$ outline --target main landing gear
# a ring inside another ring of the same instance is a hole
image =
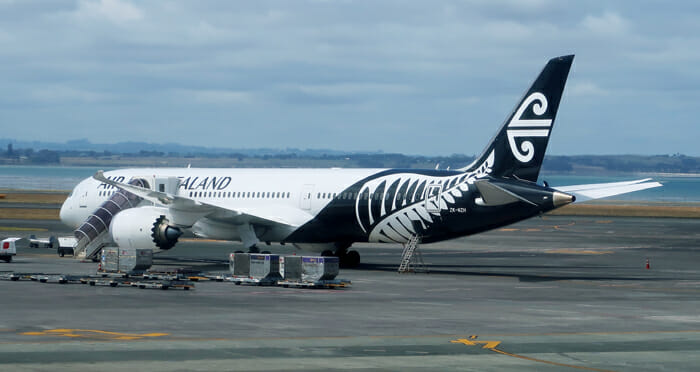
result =
[[[326,250],[321,253],[321,256],[334,256],[338,257],[340,262],[340,266],[344,268],[354,268],[359,266],[361,260],[360,255],[356,250],[348,250],[353,243],[336,243],[336,248],[335,252],[330,250]]]
[[[271,252],[267,250],[265,250],[261,251],[257,246],[258,245],[253,245],[248,248],[248,252],[246,253],[253,254],[259,253],[264,254],[270,254]],[[238,250],[233,253],[245,253],[245,252],[241,250]]]

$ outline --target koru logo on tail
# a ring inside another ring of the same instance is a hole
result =
[[[524,140],[518,148],[515,138],[522,137],[548,137],[552,123],[552,119],[529,119],[525,120],[521,119],[525,111],[532,105],[532,111],[537,116],[541,116],[546,112],[548,104],[545,95],[539,92],[534,92],[527,97],[519,107],[509,123],[507,131],[507,136],[511,151],[517,160],[523,163],[526,163],[533,159],[535,152],[534,146],[532,142],[528,140]],[[517,129],[509,129],[511,128],[519,128]]]

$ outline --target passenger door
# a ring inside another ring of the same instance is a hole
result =
[[[310,210],[311,208],[311,200],[314,189],[314,185],[310,184],[308,184],[303,186],[300,197],[300,208],[306,210]]]

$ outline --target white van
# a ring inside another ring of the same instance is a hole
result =
[[[6,238],[0,242],[0,260],[4,260],[6,262],[11,262],[12,256],[16,255],[16,245],[17,241],[23,238]]]

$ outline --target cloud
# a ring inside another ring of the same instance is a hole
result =
[[[293,88],[299,91],[308,94],[327,96],[361,95],[374,94],[404,94],[414,92],[413,88],[407,85],[401,84],[364,83],[338,83],[334,84],[302,85]]]
[[[88,90],[64,85],[49,85],[33,89],[30,94],[30,97],[35,100],[45,104],[68,103],[90,103],[103,102],[108,100],[112,97],[108,94]]]
[[[575,82],[571,84],[567,88],[569,92],[572,96],[605,96],[609,94],[608,90],[603,89],[596,84],[592,82],[588,81],[582,81],[580,82]]]
[[[79,0],[78,7],[75,12],[76,18],[80,19],[93,20],[97,21],[102,20],[107,20],[116,24],[122,24],[143,19],[144,15],[139,8],[128,2],[121,0]]]
[[[607,11],[600,15],[596,16],[592,15],[588,15],[582,20],[581,25],[590,32],[601,35],[617,35],[622,34],[628,31],[630,27],[629,21],[628,21],[616,13]]]
[[[187,129],[195,123],[203,134],[186,138],[195,143],[229,147],[232,139],[207,135],[232,126],[230,118],[237,117],[236,141],[258,144],[260,131],[265,131],[265,146],[315,147],[320,143],[330,147],[434,154],[479,151],[495,129],[483,123],[499,123],[549,57],[571,53],[577,55],[565,93],[577,98],[564,101],[560,117],[568,123],[556,127],[562,138],[574,138],[569,131],[582,126],[616,135],[608,124],[585,115],[634,120],[639,136],[656,137],[654,117],[691,118],[700,116],[694,102],[700,101],[700,74],[695,67],[700,61],[700,5],[688,0],[668,3],[593,0],[573,3],[550,0],[487,0],[416,2],[393,0],[377,2],[331,1],[266,2],[197,1],[69,0],[0,0],[0,54],[1,116],[12,120],[12,133],[19,137],[45,136],[67,138],[83,131],[105,131],[90,124],[96,122],[115,127],[113,142],[145,134],[142,123],[156,123]],[[597,143],[599,151],[582,140],[552,145],[569,153],[618,151]],[[350,124],[360,133],[374,134],[353,140],[329,131]],[[686,136],[677,140],[673,152],[697,153],[697,145]],[[436,137],[430,141],[411,135],[431,127]],[[179,131],[164,131],[162,141],[182,141]],[[627,141],[619,151],[635,153],[634,143]],[[683,102],[682,106],[667,109],[669,102]],[[78,129],[76,122],[79,117],[86,123]],[[23,110],[41,105],[45,110]]]
[[[253,102],[253,94],[249,92],[226,90],[182,90],[177,92],[183,98],[186,100],[192,100],[199,103],[210,104],[247,104]]]

